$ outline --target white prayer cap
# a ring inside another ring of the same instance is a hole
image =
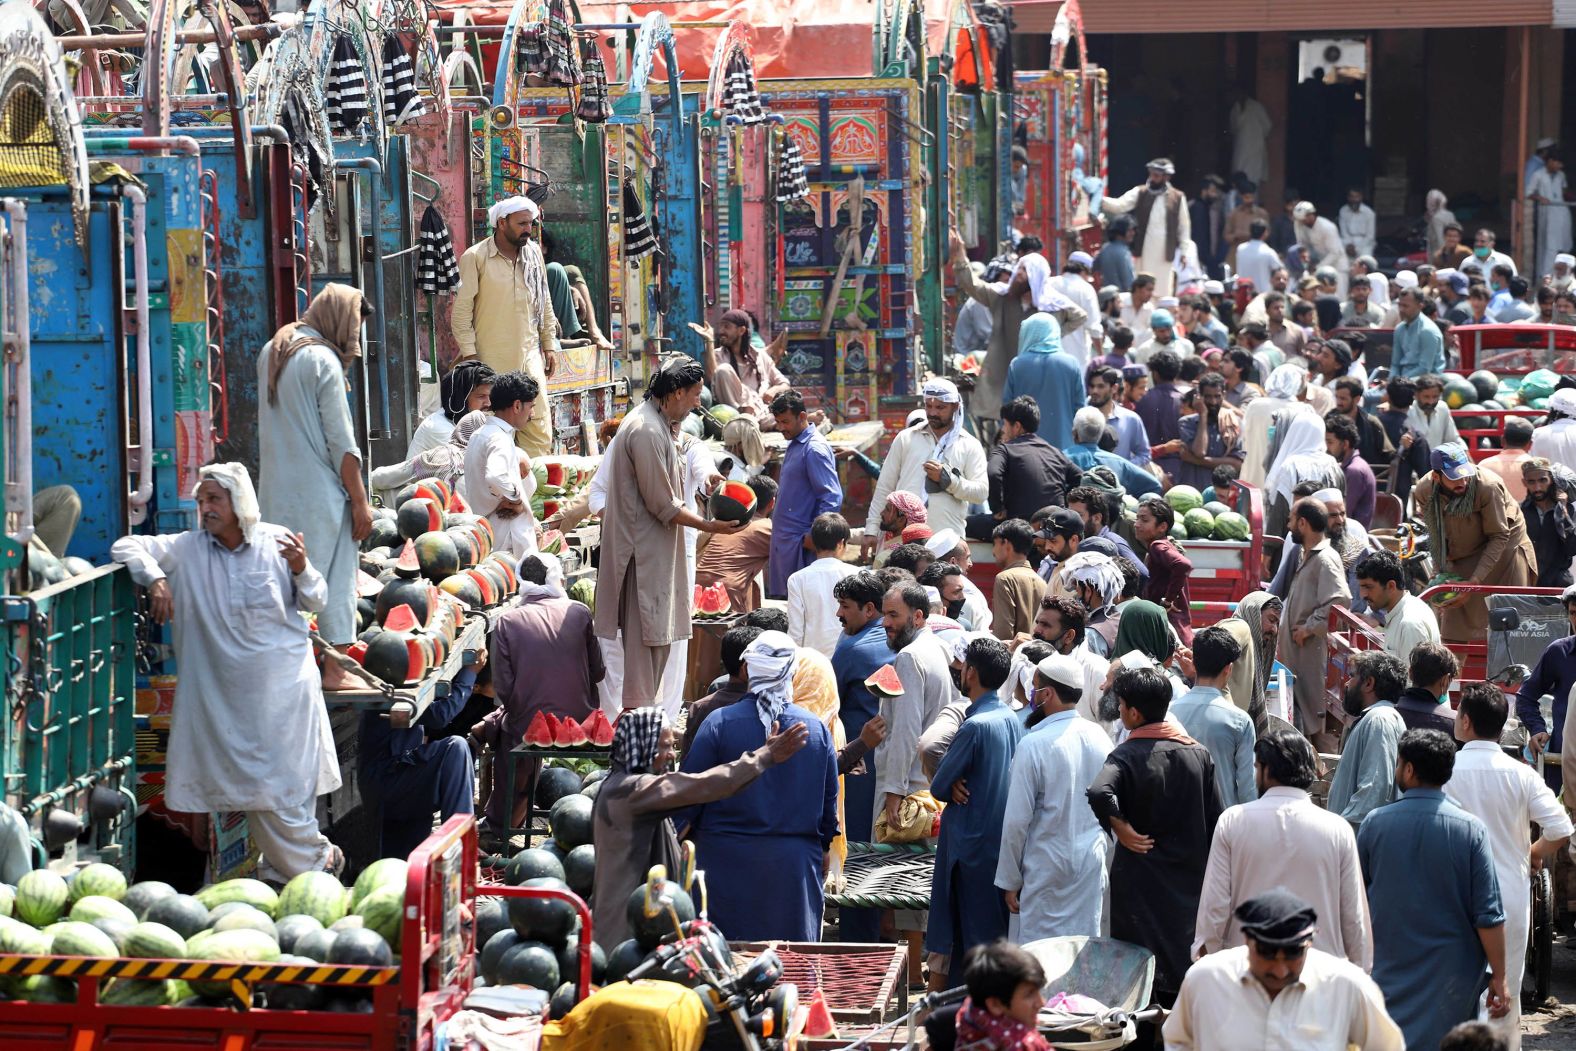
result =
[[[1557,140],[1552,137],[1542,137],[1537,142],[1535,148],[1539,150],[1549,148],[1557,145]]]
[[[925,422],[927,418],[924,408],[918,408],[911,411],[905,422],[905,428],[916,424]]]
[[[981,639],[995,639],[994,635],[988,632],[960,631],[949,633],[948,641],[950,645],[953,660],[959,663],[965,663],[967,656],[967,651],[972,643]]]
[[[1332,487],[1319,490],[1311,494],[1312,498],[1322,503],[1326,503],[1332,501],[1344,501],[1344,495],[1339,489]]]
[[[933,378],[925,382],[922,391],[922,397],[926,399],[936,399],[948,404],[959,404],[962,400],[957,386],[951,381],[943,378]]]
[[[1570,388],[1563,388],[1558,390],[1548,399],[1547,408],[1553,411],[1557,411],[1569,417],[1576,417],[1576,389]]]
[[[1206,280],[1203,285],[1204,294],[1209,295],[1225,295],[1225,288],[1223,282],[1214,280]]]
[[[939,589],[933,586],[923,586],[932,607],[939,605],[943,606],[944,610],[944,604]]]
[[[957,547],[960,539],[956,532],[950,529],[943,529],[926,539],[924,546],[936,559],[944,559]]]
[[[260,519],[260,512],[255,490],[248,471],[244,464],[237,462],[209,464],[200,468],[198,486],[204,481],[212,481],[221,486],[228,492],[244,538],[249,544],[253,539],[253,533]],[[197,493],[194,486],[193,497]]]
[[[1053,654],[1041,660],[1038,664],[1036,670],[1049,681],[1073,688],[1081,689],[1084,685],[1084,670],[1082,665],[1072,657],[1060,654]]]
[[[1068,257],[1068,262],[1074,264],[1079,264],[1087,267],[1093,265],[1094,261],[1093,257],[1088,253],[1080,250],[1071,253]]]
[[[1293,216],[1297,219],[1302,219],[1317,212],[1315,205],[1308,201],[1300,201],[1293,207]]]
[[[1576,268],[1576,257],[1568,253],[1558,253],[1554,258],[1554,265],[1560,265],[1562,264],[1568,267]]]
[[[1157,299],[1157,306],[1162,309],[1176,309],[1179,305],[1179,299],[1175,296],[1164,296]]]
[[[1394,283],[1401,289],[1409,289],[1416,288],[1419,283],[1418,275],[1413,270],[1399,270],[1393,279]]]
[[[1266,393],[1273,397],[1289,400],[1297,398],[1306,382],[1305,373],[1293,363],[1287,363],[1277,367],[1271,372],[1265,387]]]
[[[502,219],[519,211],[526,211],[532,221],[539,219],[541,212],[539,206],[528,198],[523,196],[513,196],[496,202],[488,210],[489,225],[496,227]]]

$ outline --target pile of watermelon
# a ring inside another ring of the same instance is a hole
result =
[[[503,899],[481,895],[476,902],[476,941],[481,985],[527,985],[553,994],[551,1012],[558,1018],[592,990],[579,990],[580,926],[578,915],[568,902],[555,899]],[[568,766],[545,765],[537,781],[536,803],[549,811],[550,837],[542,845],[518,851],[509,861],[503,873],[507,885],[549,888],[569,892],[589,901],[594,885],[596,861],[592,827],[593,801],[606,771],[595,770],[584,780]],[[593,942],[590,951],[593,988],[603,983],[608,963],[600,947]]]
[[[1244,541],[1251,538],[1251,526],[1247,519],[1224,503],[1212,500],[1205,502],[1205,494],[1190,486],[1178,485],[1167,491],[1166,498],[1176,512],[1176,518],[1170,531],[1171,538],[1181,541]],[[1213,496],[1212,487],[1206,494]]]
[[[358,603],[358,630],[365,630],[373,623],[382,624],[387,610],[402,603],[389,587],[400,579],[433,585],[475,610],[491,606],[509,597],[519,588],[513,561],[492,551],[494,536],[486,518],[468,513],[459,499],[443,482],[429,478],[410,484],[396,494],[392,506],[375,508],[372,531],[362,545],[361,570],[384,585],[384,593],[363,596]],[[393,590],[400,591],[415,585],[403,584]]]
[[[695,585],[692,599],[693,619],[698,620],[711,620],[725,618],[731,614],[731,602],[725,586],[721,583],[709,586]]]
[[[599,707],[583,720],[578,722],[572,718],[557,716],[549,712],[538,711],[529,723],[524,738],[526,744],[540,748],[575,749],[579,748],[606,749],[613,744],[614,727]]]
[[[363,967],[388,967],[396,964],[406,892],[406,861],[390,858],[370,865],[350,888],[325,872],[302,873],[278,892],[259,880],[241,878],[206,886],[193,895],[180,894],[168,884],[152,881],[128,885],[118,868],[91,863],[68,879],[50,870],[31,870],[12,888],[0,884],[0,952],[21,955],[296,964],[319,963]],[[100,986],[100,1003],[123,1006],[234,1007],[234,995],[228,982],[116,978]],[[254,990],[255,1005],[279,1009],[369,1012],[372,1008],[370,989],[265,982]],[[68,1003],[76,999],[75,981],[40,975],[0,979],[0,993],[29,1002]]]
[[[538,485],[530,500],[532,512],[539,521],[559,513],[585,488],[591,484],[601,457],[572,456],[562,455],[539,458],[532,463],[532,470]]]

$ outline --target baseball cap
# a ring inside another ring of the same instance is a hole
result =
[[[1066,508],[1057,508],[1044,520],[1039,534],[1049,537],[1059,536],[1064,537],[1081,536],[1084,529],[1083,519],[1078,513]]]
[[[1465,274],[1458,271],[1448,275],[1447,280],[1454,292],[1458,294],[1466,294],[1470,286],[1469,278]]]
[[[1477,473],[1477,469],[1464,445],[1452,442],[1441,444],[1432,451],[1430,461],[1432,470],[1439,472],[1452,481],[1475,477]]]

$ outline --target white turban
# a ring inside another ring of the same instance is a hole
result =
[[[1105,605],[1111,605],[1119,600],[1125,583],[1125,578],[1113,559],[1106,555],[1091,551],[1081,551],[1072,555],[1061,564],[1060,571],[1062,583],[1071,586],[1083,584],[1093,587]]]
[[[1310,215],[1316,214],[1316,209],[1315,205],[1307,201],[1300,201],[1294,207],[1292,216],[1296,219],[1303,219]]]
[[[233,510],[239,520],[241,531],[246,542],[252,542],[255,528],[260,520],[260,511],[254,487],[246,467],[238,462],[209,464],[199,469],[199,486],[204,481],[212,481],[223,487],[230,495]],[[192,493],[195,499],[196,488]]]
[[[1554,265],[1563,265],[1569,267],[1576,268],[1576,257],[1568,253],[1558,253],[1554,258]]]
[[[924,541],[924,546],[936,559],[946,559],[958,545],[959,541],[958,533],[950,529],[942,529]]]
[[[961,400],[959,389],[952,381],[942,378],[933,378],[925,382],[922,391],[922,397],[926,399],[936,399],[948,404],[960,404]]]
[[[539,218],[541,213],[539,206],[528,198],[523,196],[513,196],[496,202],[488,209],[488,220],[490,225],[496,227],[500,221],[510,215],[520,211],[528,212],[530,219],[534,221]]]
[[[764,631],[746,648],[742,656],[747,670],[749,691],[755,696],[758,713],[768,734],[781,713],[793,699],[792,680],[797,665],[798,649],[786,633],[775,631]]]
[[[1344,502],[1345,496],[1339,489],[1332,487],[1319,490],[1310,495],[1312,498],[1322,503],[1327,503],[1333,501],[1339,501]]]
[[[1286,400],[1295,400],[1301,392],[1306,382],[1306,374],[1298,365],[1288,363],[1277,367],[1271,373],[1265,386],[1265,390],[1268,395]]]

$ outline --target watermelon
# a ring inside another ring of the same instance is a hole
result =
[[[386,518],[375,518],[368,536],[363,542],[363,550],[370,551],[382,548],[392,548],[400,542],[401,538],[398,526],[397,520]]]
[[[276,915],[279,897],[276,891],[260,880],[248,878],[236,878],[202,888],[195,896],[200,903],[211,909],[228,902],[237,901],[251,905],[272,919]]]
[[[568,938],[557,954],[560,972],[565,981],[578,984],[579,974],[580,948],[577,931]],[[592,985],[600,985],[607,966],[606,955],[593,939],[591,946]]]
[[[1222,502],[1215,500],[1209,500],[1203,505],[1203,509],[1208,512],[1211,516],[1216,517],[1222,514],[1230,512],[1231,508]]]
[[[387,582],[377,596],[375,608],[379,625],[385,624],[391,612],[400,606],[408,606],[417,625],[425,625],[430,621],[435,605],[433,585],[424,579],[413,579],[397,578]]]
[[[595,609],[596,591],[595,579],[588,577],[580,577],[569,586],[567,594],[569,598],[584,605],[594,613]]]
[[[1455,417],[1454,421],[1459,431],[1486,430],[1498,430],[1492,417],[1480,415],[1462,415]],[[1464,413],[1479,412],[1484,410],[1486,406],[1473,402],[1461,407],[1460,411]]]
[[[1173,524],[1169,531],[1169,536],[1173,539],[1179,541],[1184,541],[1188,539],[1188,532],[1183,521],[1179,518]]]
[[[1212,534],[1214,526],[1214,518],[1209,512],[1201,507],[1197,507],[1186,512],[1183,516],[1183,524],[1189,538],[1195,539],[1206,538]]]
[[[255,911],[254,907],[243,901],[231,901],[216,906],[209,911],[208,926],[211,930],[219,920],[233,913],[243,910],[251,909]]]
[[[1467,381],[1474,387],[1476,394],[1475,401],[1486,401],[1495,398],[1500,386],[1499,378],[1492,372],[1485,369],[1479,369],[1467,377]]]
[[[162,924],[176,931],[180,936],[189,939],[207,928],[210,921],[208,909],[193,896],[177,894],[157,901],[144,912],[143,920]]]
[[[291,879],[280,894],[277,912],[279,916],[303,915],[312,917],[324,928],[346,915],[350,894],[337,878],[325,871],[310,871],[298,875]]]
[[[1166,500],[1179,515],[1183,515],[1188,511],[1202,508],[1204,502],[1201,493],[1195,487],[1187,485],[1174,485],[1165,495]]]
[[[585,796],[594,802],[601,787],[603,782],[588,782],[581,790],[580,794]]]
[[[645,959],[647,951],[636,939],[632,938],[618,944],[608,956],[605,968],[604,978],[606,984],[622,981],[632,969]]]
[[[529,880],[541,878],[551,878],[563,881],[565,876],[565,870],[560,860],[543,848],[527,848],[515,854],[506,867],[504,880],[508,885],[518,886]]]
[[[564,534],[557,530],[545,530],[538,542],[538,553],[555,555],[563,553],[565,540]]]
[[[559,945],[573,928],[576,917],[575,909],[566,899],[546,897],[512,897],[507,900],[507,909],[511,925],[522,939],[535,940]],[[567,892],[569,888],[563,880],[546,877],[527,880],[521,885],[527,888],[549,889]]]
[[[480,609],[485,605],[480,588],[468,574],[458,573],[443,579],[438,585],[441,590],[453,596],[472,609]]]
[[[589,744],[589,738],[578,722],[572,718],[565,717],[560,720],[555,738],[555,743],[558,747],[567,748],[577,748]]]
[[[121,920],[129,924],[134,924],[138,921],[136,915],[120,901],[109,897],[91,895],[79,898],[70,911],[70,918],[75,921],[90,923],[99,918],[112,918]]]
[[[577,1002],[578,998],[575,984],[571,981],[564,981],[553,994],[550,1001],[548,1016],[550,1020],[558,1020],[564,1018],[573,1008]],[[560,960],[560,969],[561,976],[565,973]]]
[[[328,992],[327,987],[301,983],[279,982],[269,982],[259,987],[267,1007],[274,1010],[316,1010],[321,1008],[327,1000]],[[304,967],[314,967],[321,961],[281,952],[277,964]]]
[[[709,499],[708,503],[714,519],[736,522],[742,524],[748,522],[756,512],[757,498],[753,489],[745,483],[734,481],[724,481]]]
[[[367,671],[388,683],[398,686],[421,679],[427,672],[430,660],[420,637],[405,630],[385,629],[368,643],[362,662]],[[390,612],[389,619],[397,623],[408,623],[413,617],[409,606],[401,605]]]
[[[591,800],[579,794],[573,794],[559,800],[551,809],[549,816],[549,826],[555,842],[567,852],[578,846],[592,842],[592,816],[593,806]]]
[[[384,886],[373,891],[359,902],[355,911],[363,920],[366,929],[376,933],[390,944],[398,944],[405,910],[405,887]]]
[[[581,778],[573,770],[566,767],[553,765],[544,765],[538,775],[534,796],[537,808],[549,809],[560,799],[579,791],[582,786]]]
[[[1476,386],[1458,374],[1446,373],[1442,400],[1448,408],[1455,410],[1477,401],[1479,396]]]
[[[458,572],[461,567],[460,552],[453,538],[443,531],[429,531],[416,538],[414,544],[422,575],[435,584]]]
[[[729,615],[731,611],[731,601],[724,585],[719,584],[710,586],[696,585],[692,599],[693,616],[697,619],[717,619]]]
[[[646,885],[642,884],[631,893],[626,905],[626,917],[634,937],[645,950],[654,949],[662,940],[675,933],[672,915],[666,907],[658,908],[656,916],[647,916],[645,911]],[[680,924],[696,919],[696,912],[692,899],[679,885],[669,880],[662,880],[653,903],[662,897],[672,897],[672,912],[677,914]],[[611,972],[612,963],[611,958],[608,965]]]
[[[1249,521],[1242,515],[1231,510],[1215,517],[1213,535],[1216,540],[1245,541],[1251,538],[1251,529]]]
[[[0,918],[10,918],[13,914],[16,892],[14,887],[8,884],[0,883]]]
[[[122,956],[138,959],[184,959],[187,955],[187,943],[177,932],[162,924],[151,922],[142,922],[133,927],[122,949]]]
[[[119,953],[124,954],[125,941],[136,924],[119,918],[111,917],[101,917],[89,922],[109,936],[116,945]]]
[[[603,711],[599,707],[580,724],[590,744],[597,747],[611,747],[614,735],[614,728]]]
[[[0,953],[35,956],[49,954],[51,950],[52,937],[23,923],[17,922],[0,929]]]
[[[69,897],[69,890],[65,881],[58,873],[45,869],[36,869],[26,873],[17,883],[15,897],[15,913],[18,918],[35,927],[41,928],[56,921],[63,913]]]
[[[189,943],[188,948],[192,958],[220,962],[246,962],[271,963],[277,960],[280,954],[277,944],[264,933],[249,929],[209,933],[199,947]],[[225,995],[230,991],[228,981],[192,982],[192,988],[200,995],[216,997]]]
[[[502,899],[491,896],[476,898],[474,924],[474,941],[477,946],[484,946],[489,939],[499,931],[509,928],[507,913]]]
[[[328,930],[336,932],[347,930],[361,929],[365,927],[365,921],[361,915],[352,913],[331,924]]]
[[[168,1006],[176,1003],[173,983],[166,980],[148,979],[115,979],[102,986],[98,998],[98,1003],[105,1006],[156,1007]]]
[[[119,954],[118,948],[110,937],[90,923],[78,921],[71,921],[60,925],[60,929],[53,935],[50,951],[53,955],[116,958]]]
[[[548,713],[538,711],[533,716],[524,736],[524,743],[537,748],[551,748],[554,744],[554,735],[551,725],[548,720]]]
[[[33,975],[21,980],[16,989],[18,999],[31,1003],[64,1004],[73,1003],[76,999],[75,984],[71,981],[44,975]]]
[[[323,926],[314,916],[301,914],[283,916],[276,925],[277,940],[283,953],[293,953],[296,945],[305,935],[325,930]]]
[[[540,941],[524,940],[513,946],[504,953],[497,966],[498,984],[505,985],[515,984],[526,985],[545,991],[556,989],[560,983],[557,956],[553,949]],[[511,903],[519,899],[511,899]]]
[[[504,954],[522,940],[518,934],[511,927],[497,932],[486,941],[479,955],[478,969],[489,983],[495,983],[497,978],[497,967]]]
[[[442,530],[444,525],[443,515],[440,505],[431,499],[417,497],[400,505],[397,515],[399,534],[407,540],[413,541],[424,534]]]
[[[879,696],[892,697],[900,696],[903,692],[903,686],[893,664],[885,664],[865,680],[864,685],[873,693]]]
[[[375,890],[390,887],[405,888],[408,874],[408,863],[402,858],[385,858],[374,862],[360,873],[350,894],[349,907],[352,909]]]
[[[255,930],[265,934],[277,943],[277,929],[273,920],[251,906],[243,905],[211,923],[210,929],[216,932],[239,930]]]
[[[78,871],[72,879],[69,886],[71,898],[73,902],[87,896],[98,896],[110,898],[118,902],[124,897],[127,889],[127,882],[120,870],[104,863],[93,863]]]
[[[335,939],[325,962],[335,965],[365,967],[388,967],[393,965],[394,957],[387,941],[375,931],[368,929],[342,931]],[[374,898],[379,892],[374,892],[367,900]]]
[[[334,944],[337,940],[338,932],[323,929],[303,933],[295,940],[292,950],[294,954],[320,962],[326,962]]]
[[[594,881],[595,861],[595,847],[591,844],[584,844],[571,849],[564,863],[565,881],[572,891],[586,900],[590,899]]]

